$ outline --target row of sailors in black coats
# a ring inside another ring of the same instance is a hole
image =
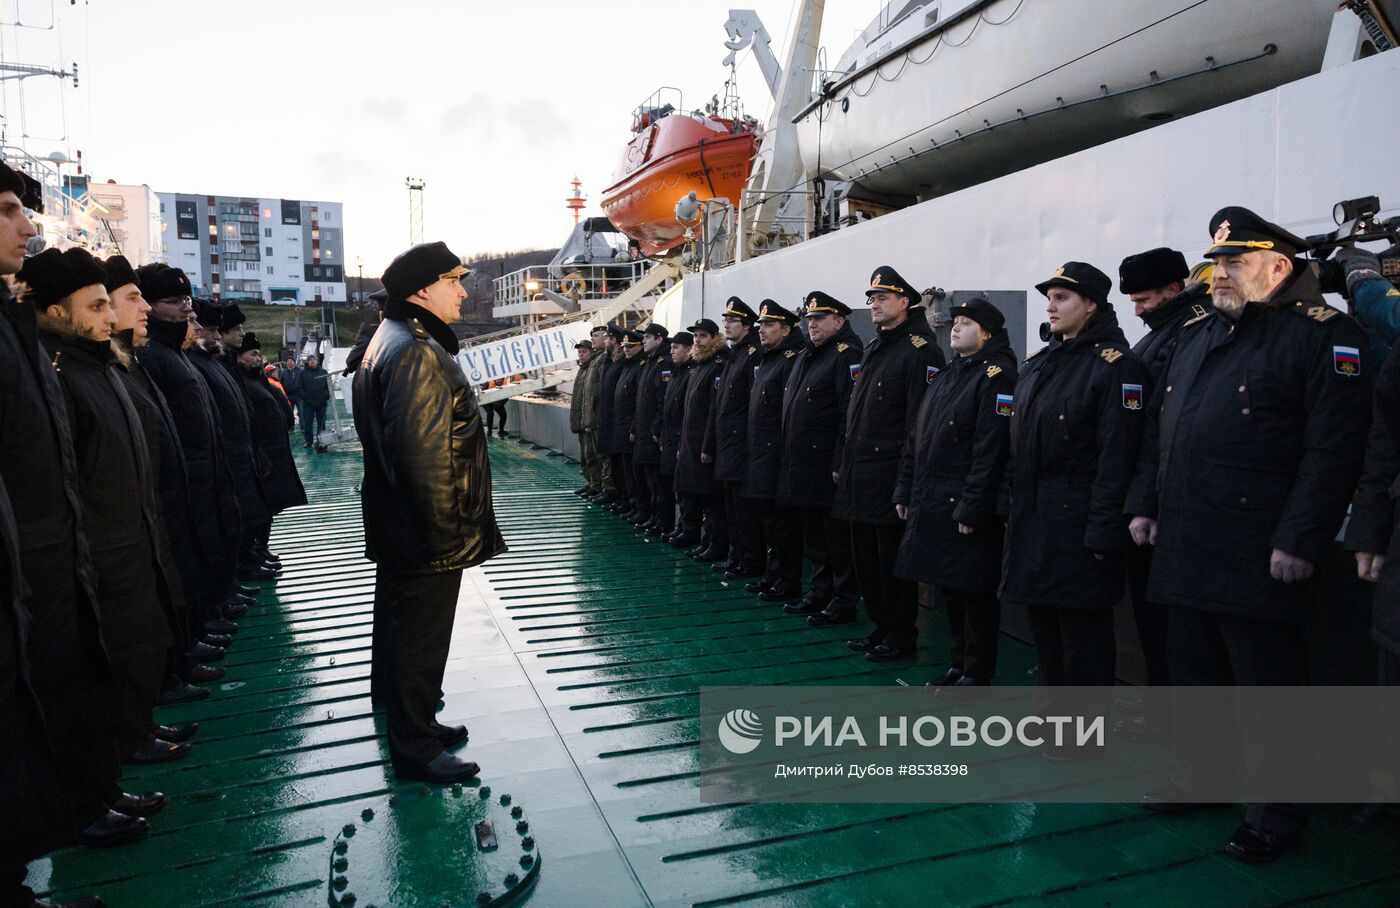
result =
[[[597,418],[575,426],[611,459],[611,479],[595,470],[580,491],[733,578],[754,578],[748,589],[819,626],[853,621],[859,596],[875,630],[847,644],[873,661],[905,659],[915,654],[918,581],[927,583],[947,613],[951,635],[950,668],[932,685],[956,697],[995,678],[1001,601],[1026,608],[1037,653],[1039,685],[1111,687],[1115,677],[1114,606],[1127,590],[1133,603],[1150,684],[1306,684],[1302,620],[1317,597],[1314,568],[1339,530],[1361,483],[1347,537],[1364,578],[1381,582],[1375,621],[1384,679],[1400,681],[1400,566],[1388,557],[1395,517],[1389,491],[1400,475],[1400,359],[1386,359],[1365,477],[1362,456],[1372,415],[1373,329],[1324,302],[1317,265],[1303,259],[1304,241],[1244,208],[1230,206],[1210,219],[1208,262],[1191,273],[1181,252],[1159,248],[1125,259],[1119,285],[1150,330],[1130,346],[1109,300],[1111,278],[1090,264],[1070,261],[1035,287],[1046,297],[1051,342],[1018,365],[998,310],[983,298],[952,309],[951,363],[944,362],[912,286],[888,266],[875,270],[867,293],[877,334],[862,350],[844,317],[850,309],[818,291],[803,301],[809,341],[794,329],[799,316],[766,299],[757,314],[735,297],[724,310],[725,349],[713,322],[703,319],[664,348],[615,329],[592,342],[613,350],[598,378],[583,388],[598,395]],[[1296,842],[1304,816],[1295,806],[1251,805],[1226,850],[1241,861],[1272,860]],[[1351,249],[1342,257],[1348,296],[1400,311],[1400,298],[1369,253]],[[1147,808],[1169,813],[1191,808],[1189,792],[1176,784],[1143,800]],[[805,597],[799,585],[804,543],[813,571]],[[1128,734],[1151,733],[1147,718],[1124,722]],[[681,521],[675,524],[671,488],[679,494]]]
[[[267,384],[255,336],[243,334],[236,312],[201,305],[196,321],[189,281],[181,271],[160,264],[134,269],[119,255],[100,262],[82,249],[48,250],[24,259],[25,242],[35,233],[18,201],[20,182],[12,171],[0,171],[0,273],[13,275],[13,287],[0,287],[0,599],[0,724],[5,728],[0,753],[0,906],[40,904],[24,886],[25,862],[66,844],[116,845],[142,838],[166,800],[161,792],[127,793],[120,784],[121,765],[177,760],[187,755],[198,723],[161,724],[154,707],[206,698],[223,670],[217,666],[259,588],[248,583],[274,580],[282,568],[266,544],[273,514],[307,501],[287,441],[292,418],[285,397]]]

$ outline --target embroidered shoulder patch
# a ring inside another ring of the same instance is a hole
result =
[[[861,371],[861,363],[854,363],[849,366],[851,380],[854,382],[858,377]]]
[[[662,380],[664,382],[668,382],[671,380],[672,372],[668,370],[661,372]]]
[[[990,379],[994,378],[1001,374],[1003,370],[1000,366],[992,365],[986,369],[986,377]]]
[[[926,383],[931,383],[936,374],[940,371],[938,367],[929,364],[926,368]]]
[[[1122,386],[1122,404],[1125,409],[1132,410],[1141,410],[1143,406],[1143,386],[1140,384],[1132,384],[1124,383]]]
[[[1102,359],[1109,363],[1113,363],[1122,357],[1123,353],[1119,350],[1111,348],[1106,348],[1101,351],[1100,355]]]
[[[1347,346],[1333,346],[1333,361],[1334,369],[1338,374],[1350,377],[1360,376],[1360,352],[1358,348]]]
[[[918,335],[913,335],[910,339],[912,344],[917,348],[922,348],[928,343],[927,339]]]
[[[1318,305],[1307,308],[1306,313],[1308,317],[1320,323],[1324,323],[1339,314],[1338,310],[1326,306]]]
[[[837,349],[838,353],[843,352],[850,348],[849,344],[845,342],[838,342],[836,350]]]
[[[721,387],[721,375],[716,375],[713,381],[713,385],[716,390]]]
[[[998,416],[1004,416],[1008,417],[1013,415],[1013,395],[998,393],[996,396],[995,407],[995,411]]]
[[[754,354],[758,349],[754,346],[750,346],[746,348],[747,352],[746,356]]]
[[[1210,312],[1204,311],[1201,313],[1183,323],[1183,327],[1194,325],[1205,320],[1210,316]],[[1193,310],[1201,307],[1197,306],[1193,306]]]
[[[792,358],[796,356],[796,352],[790,349],[783,352],[786,358]]]

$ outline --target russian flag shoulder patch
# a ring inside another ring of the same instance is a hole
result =
[[[1361,371],[1360,354],[1359,348],[1347,346],[1333,345],[1333,366],[1336,373],[1349,377],[1359,376]]]

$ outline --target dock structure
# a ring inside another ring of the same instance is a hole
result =
[[[917,665],[875,666],[843,646],[862,626],[815,629],[574,496],[577,467],[558,455],[512,440],[490,440],[496,510],[511,551],[466,574],[439,718],[468,725],[471,737],[462,753],[484,767],[478,781],[445,790],[395,781],[369,691],[374,567],[363,559],[357,452],[317,455],[296,451],[311,503],[280,516],[272,540],[286,567],[284,577],[262,590],[226,660],[228,674],[205,702],[160,710],[161,721],[200,721],[194,751],[184,762],[127,769],[127,790],[163,790],[171,800],[146,841],[117,850],[67,850],[32,866],[30,883],[61,898],[99,892],[113,908],[232,905],[457,906],[505,903],[559,906],[1142,905],[1381,905],[1400,899],[1400,821],[1352,806],[1319,807],[1298,850],[1276,865],[1238,865],[1219,850],[1239,818],[1235,809],[1162,819],[1131,805],[935,804],[701,804],[698,795],[698,698],[701,685],[922,683],[946,670],[943,621],[930,621]],[[1004,638],[999,684],[1030,684],[1031,646]],[[490,821],[497,844],[484,848],[477,822]]]

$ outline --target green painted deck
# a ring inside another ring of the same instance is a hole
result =
[[[497,513],[512,550],[469,574],[460,600],[441,720],[468,724],[472,739],[461,752],[483,766],[480,782],[456,792],[395,783],[368,695],[373,569],[361,556],[357,452],[299,457],[312,504],[281,516],[272,539],[288,570],[250,612],[226,662],[228,675],[207,702],[161,711],[161,719],[201,721],[193,753],[183,762],[127,772],[127,790],[161,789],[171,798],[145,843],[109,851],[68,851],[31,866],[31,884],[68,896],[97,891],[115,908],[224,905],[467,906],[484,890],[501,897],[513,866],[528,906],[848,905],[1381,905],[1400,900],[1400,823],[1382,818],[1363,822],[1356,808],[1321,808],[1297,853],[1277,865],[1247,868],[1219,851],[1240,818],[1236,809],[1159,819],[1128,805],[700,805],[697,794],[698,688],[706,684],[921,684],[945,669],[942,620],[929,612],[918,666],[874,667],[842,645],[853,628],[815,630],[569,493],[580,481],[572,463],[513,441],[491,441]],[[1029,646],[1005,639],[1000,683],[1024,683],[1033,659]],[[501,845],[485,864],[476,857],[472,822],[490,814]]]

